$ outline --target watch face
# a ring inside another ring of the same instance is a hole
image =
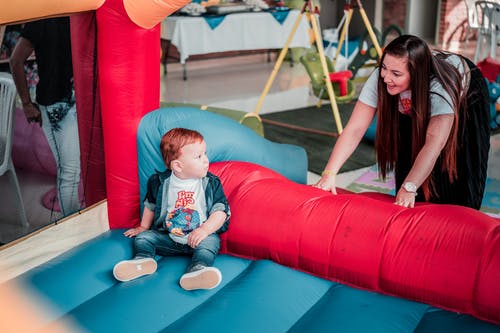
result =
[[[404,189],[409,192],[415,193],[417,189],[415,184],[410,182],[406,182],[403,186]]]

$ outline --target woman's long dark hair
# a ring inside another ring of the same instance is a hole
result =
[[[464,100],[466,95],[462,86],[462,76],[456,68],[444,60],[451,54],[443,52],[432,53],[426,42],[416,36],[408,35],[402,35],[386,46],[379,63],[382,64],[387,54],[395,57],[408,58],[407,64],[410,77],[412,120],[412,153],[412,164],[425,142],[427,129],[430,118],[431,95],[430,86],[431,81],[434,77],[451,97],[449,102],[454,111],[454,123],[448,140],[441,154],[442,164],[442,170],[448,173],[450,181],[455,180],[457,175],[456,160],[458,145],[458,114],[460,109],[465,106]],[[375,145],[380,174],[384,179],[389,171],[394,171],[398,160],[399,142],[400,138],[398,105],[399,99],[398,95],[393,96],[388,93],[383,79],[379,74],[378,85],[378,100],[377,105],[378,115]],[[421,186],[427,201],[433,192],[432,177],[428,177]]]

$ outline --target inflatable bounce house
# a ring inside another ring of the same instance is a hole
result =
[[[335,196],[306,184],[307,162],[305,151],[301,147],[271,143],[246,127],[228,118],[190,107],[159,108],[159,21],[184,5],[185,1],[136,0],[68,1],[47,0],[23,6],[13,3],[0,13],[0,23],[20,22],[28,19],[72,13],[71,22],[78,113],[82,139],[82,162],[91,166],[84,174],[86,198],[107,199],[110,230],[48,262],[0,285],[0,293],[11,297],[0,312],[13,313],[11,319],[32,324],[35,331],[136,332],[197,332],[209,330],[229,332],[500,332],[500,221],[472,209],[449,205],[419,204],[412,209],[395,206],[390,196],[375,193],[355,194],[344,191]],[[223,281],[216,289],[185,292],[177,283],[189,259],[183,257],[158,258],[158,271],[152,275],[126,283],[117,282],[111,273],[114,263],[132,257],[132,240],[123,236],[123,230],[139,223],[141,198],[149,174],[164,167],[159,151],[160,137],[172,127],[186,127],[200,131],[207,141],[210,170],[221,178],[232,212],[229,230],[222,235],[222,249],[214,264],[222,271]],[[27,315],[13,311],[22,302]],[[17,288],[27,292],[29,297],[15,296]],[[29,310],[44,314],[31,316]],[[105,149],[93,149],[89,143]]]

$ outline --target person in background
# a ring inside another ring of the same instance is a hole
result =
[[[30,123],[37,123],[42,127],[57,164],[57,189],[60,208],[64,215],[68,215],[80,209],[78,190],[80,179],[80,153],[78,129],[73,82],[73,76],[69,21],[69,17],[60,17],[40,20],[26,23],[17,42],[10,59],[10,68],[21,101],[25,116]],[[36,86],[36,102],[32,100],[27,82],[24,65],[34,50],[38,71],[39,80]]]
[[[390,170],[395,172],[396,188],[395,204],[406,207],[414,207],[415,201],[461,205],[476,209],[480,208],[485,187],[490,139],[488,108],[488,93],[485,81],[479,69],[469,60],[457,54],[430,50],[425,41],[413,35],[402,35],[386,46],[379,64],[364,85],[349,121],[334,147],[321,178],[313,185],[336,194],[335,177],[343,164],[357,147],[373,118],[377,116],[375,148],[379,172],[384,179]]]
[[[206,153],[206,144],[200,132],[182,128],[173,128],[162,137],[160,148],[167,170],[153,174],[148,180],[143,213],[140,226],[125,231],[125,236],[134,238],[134,259],[118,262],[112,271],[118,281],[127,281],[156,272],[157,263],[153,256],[191,255],[191,262],[179,282],[183,290],[213,289],[221,283],[222,276],[218,268],[212,267],[220,247],[219,233],[226,232],[229,223],[230,209],[219,178],[208,171],[209,163]]]

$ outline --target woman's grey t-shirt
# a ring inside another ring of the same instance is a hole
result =
[[[450,114],[454,113],[451,103],[451,97],[442,86],[437,79],[431,79],[430,87],[431,97],[430,95],[431,103],[431,108],[430,113],[431,117],[437,115]],[[366,105],[376,108],[377,106],[377,99],[378,95],[377,90],[377,85],[380,68],[376,68],[365,83],[358,99]],[[465,74],[465,69],[461,58],[457,55],[451,55],[445,59],[446,61],[456,67],[466,81]]]

